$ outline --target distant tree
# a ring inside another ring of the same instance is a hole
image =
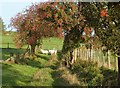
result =
[[[6,27],[4,23],[2,18],[0,16],[0,32],[4,32],[3,33],[6,31]]]

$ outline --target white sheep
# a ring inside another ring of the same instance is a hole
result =
[[[54,50],[49,50],[49,52],[52,56],[52,54],[57,54],[57,50],[53,49]]]
[[[48,50],[44,50],[42,49],[40,50],[42,54],[48,54],[49,53]]]

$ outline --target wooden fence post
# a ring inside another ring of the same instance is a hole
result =
[[[92,54],[91,56],[92,52],[92,45],[90,43],[90,60],[92,60]]]
[[[75,49],[75,51],[74,62],[76,62],[77,56],[77,49]]]
[[[80,48],[78,48],[78,59],[80,59],[80,54],[81,56],[80,49]]]
[[[95,52],[93,48],[92,53],[92,58],[93,62],[95,62],[94,58],[95,59],[94,57],[95,53],[93,52]]]
[[[99,59],[100,61],[99,53],[99,49],[97,49],[97,54],[96,52],[97,58],[98,68],[100,66],[100,62]]]
[[[110,59],[110,50],[108,50],[108,68],[110,69],[111,68]]]
[[[85,58],[87,61],[87,51],[86,48],[84,54],[85,52]]]
[[[83,50],[81,47],[81,58],[83,61],[83,54],[84,56]]]
[[[88,62],[89,55],[88,53],[88,49],[86,49],[86,56]]]
[[[105,66],[105,55],[102,51],[102,66]]]
[[[7,43],[7,48],[11,48],[9,46],[9,43]]]

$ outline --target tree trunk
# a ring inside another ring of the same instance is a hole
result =
[[[120,86],[120,49],[119,47],[118,54],[118,86]]]
[[[31,45],[31,54],[34,55],[35,53],[35,49],[36,45]]]
[[[73,63],[73,51],[70,51],[70,63]]]
[[[92,52],[92,45],[90,43],[90,60],[92,60],[92,54],[91,56]]]
[[[74,52],[74,64],[76,62],[77,56],[77,49],[75,49]]]
[[[9,46],[9,43],[7,43],[7,48],[11,48]]]

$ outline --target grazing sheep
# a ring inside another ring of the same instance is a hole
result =
[[[49,50],[49,52],[51,55],[54,54],[56,55],[57,54],[57,50],[53,49],[54,50]]]
[[[44,50],[42,49],[40,50],[42,54],[48,54],[49,53],[48,50]]]

